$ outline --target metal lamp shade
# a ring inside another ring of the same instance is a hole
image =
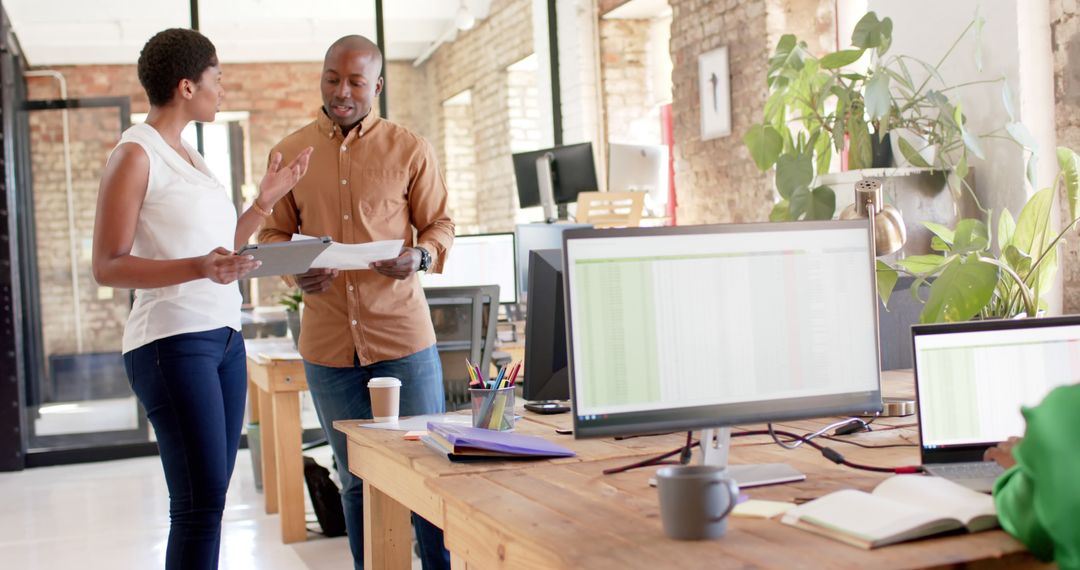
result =
[[[876,257],[890,254],[900,250],[907,239],[906,228],[900,212],[892,206],[883,204],[882,193],[882,185],[880,180],[871,178],[859,181],[855,186],[856,199],[854,203],[848,206],[840,213],[839,218],[845,220],[871,217],[874,234]]]

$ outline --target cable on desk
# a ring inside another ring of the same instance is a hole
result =
[[[602,471],[603,475],[608,475],[620,473],[638,468],[656,465],[684,465],[689,464],[692,456],[692,449],[698,445],[698,442],[692,442],[692,432],[688,430],[686,444],[678,449],[668,452],[631,464],[617,467],[609,468]],[[667,461],[667,458],[677,454],[681,455],[677,461]]]
[[[737,437],[756,435],[769,435],[779,444],[787,449],[776,436],[782,435],[793,440],[799,440],[820,452],[824,457],[837,464],[857,469],[876,472],[900,474],[915,473],[922,473],[922,465],[894,467],[881,467],[862,464],[849,461],[839,452],[831,448],[820,445],[804,436],[790,432],[773,429],[771,422],[766,430],[752,430],[732,434],[732,437]]]

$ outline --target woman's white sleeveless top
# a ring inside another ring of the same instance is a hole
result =
[[[212,174],[200,154],[185,143],[184,146],[196,167],[184,160],[151,125],[138,124],[124,132],[119,144],[134,143],[140,145],[149,158],[150,166],[146,193],[139,213],[131,254],[137,257],[159,260],[179,259],[205,255],[218,246],[233,250],[237,214],[225,188]],[[135,300],[124,331],[122,350],[126,353],[156,340],[178,334],[205,331],[226,327],[239,331],[241,327],[241,295],[237,283],[222,285],[205,278],[168,287],[135,290]]]

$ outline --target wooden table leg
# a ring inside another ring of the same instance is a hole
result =
[[[249,423],[256,424],[260,423],[259,404],[259,390],[256,384],[249,377],[248,382],[248,419]]]
[[[261,456],[265,509],[266,514],[273,514],[278,512],[278,502],[277,449],[275,434],[275,415],[272,403],[271,393],[258,389],[258,395],[260,418]]]
[[[307,536],[305,508],[302,449],[302,433],[300,415],[299,393],[294,391],[274,393],[272,398],[275,421],[275,437],[278,492],[278,502],[281,518],[282,541],[287,544],[306,540]]]
[[[365,479],[364,484],[364,530],[365,536],[364,569],[369,570],[399,570],[411,568],[412,539],[413,535],[409,510],[392,498],[371,485]]]
[[[466,560],[461,556],[451,551],[451,570],[467,570],[468,566]]]

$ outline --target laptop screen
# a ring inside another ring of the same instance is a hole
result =
[[[944,325],[922,325],[913,327],[914,358],[921,438],[924,456],[927,451],[992,446],[1013,436],[1023,436],[1024,420],[1020,411],[1022,406],[1036,406],[1054,387],[1080,382],[1080,317],[972,322]]]

